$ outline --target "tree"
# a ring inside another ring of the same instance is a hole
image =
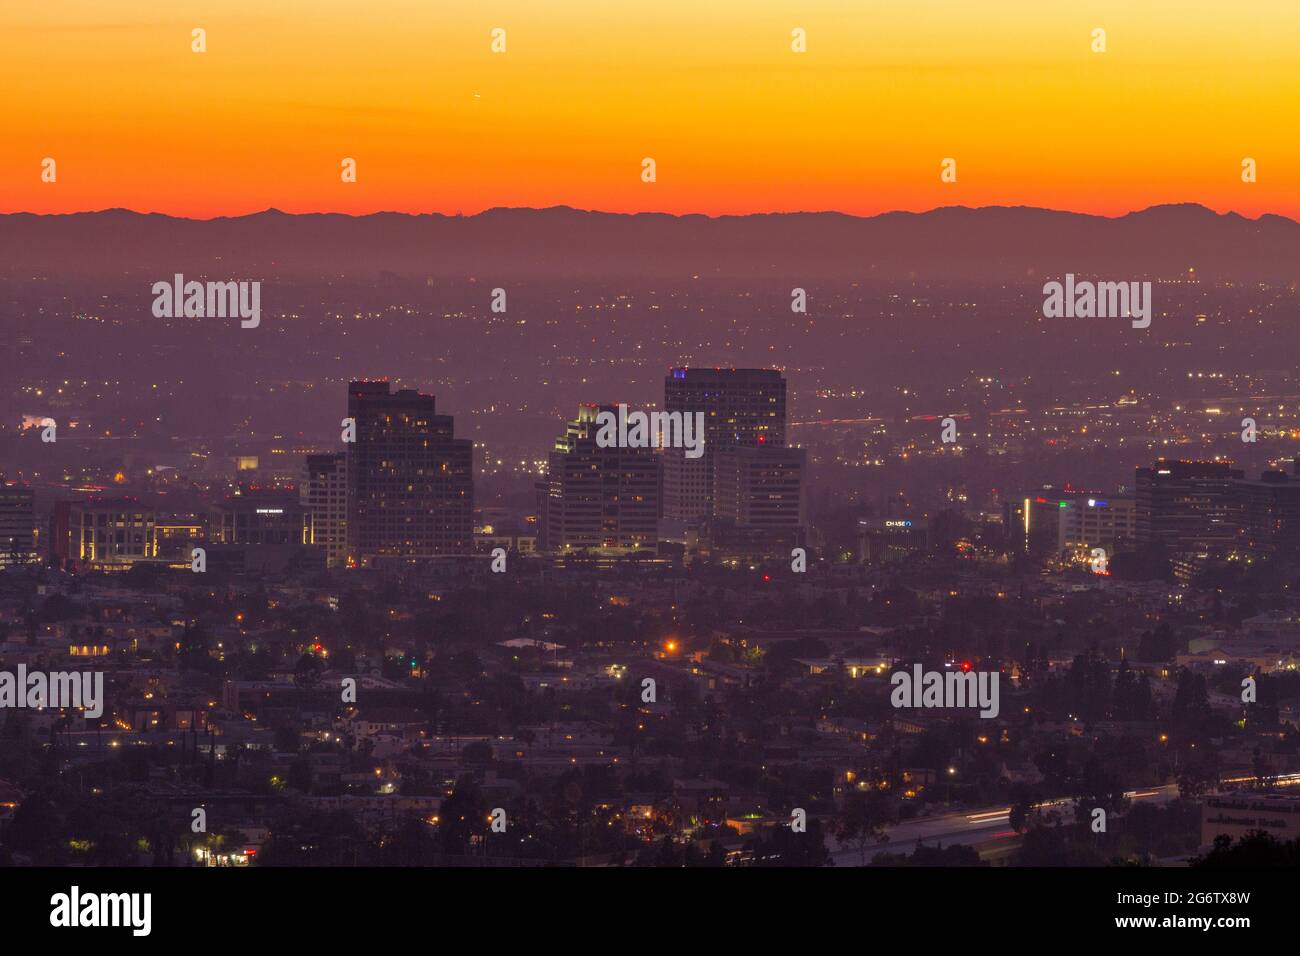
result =
[[[1281,842],[1271,835],[1263,831],[1255,831],[1243,837],[1234,846],[1230,836],[1223,834],[1216,836],[1212,851],[1192,862],[1192,866],[1199,868],[1230,868],[1293,867],[1300,866],[1300,840]]]
[[[975,848],[967,845],[955,844],[945,847],[941,845],[930,846],[918,841],[913,853],[909,856],[905,854],[882,854],[877,856],[872,865],[879,866],[965,867],[987,866]]]
[[[1026,784],[1015,784],[1012,790],[1009,820],[1011,826],[1018,833],[1023,834],[1028,827],[1029,819],[1038,800],[1036,796]]]
[[[286,753],[297,753],[300,748],[300,742],[298,730],[290,724],[283,723],[276,726],[273,732],[275,751]]]
[[[1111,690],[1109,666],[1103,658],[1090,651],[1076,656],[1064,680],[1065,701],[1071,712],[1090,724],[1104,718],[1110,706]]]
[[[1171,715],[1176,722],[1184,726],[1199,726],[1209,713],[1208,689],[1204,675],[1185,669],[1179,674],[1179,680],[1171,710]]]
[[[1172,661],[1178,652],[1180,644],[1168,622],[1162,622],[1154,632],[1146,631],[1140,636],[1136,657],[1140,662],[1161,663]]]
[[[302,689],[313,689],[319,684],[324,667],[320,659],[313,654],[307,653],[301,656],[295,668],[294,681],[296,686]]]
[[[40,795],[34,795],[24,800],[17,809],[5,835],[7,845],[14,850],[31,854],[35,863],[48,863],[52,861],[42,859],[41,854],[51,846],[61,836],[61,821],[57,810],[51,801]]]
[[[1088,845],[1071,841],[1067,829],[1059,827],[1038,826],[1031,828],[1024,836],[1015,862],[1020,866],[1043,867],[1100,866],[1104,862],[1096,850]]]
[[[1198,759],[1186,761],[1176,775],[1181,798],[1188,799],[1199,797],[1218,784],[1219,773],[1216,765],[1217,761],[1209,754]]]
[[[300,754],[289,764],[287,785],[304,794],[310,794],[312,787],[313,770],[311,758],[305,754]]]
[[[1125,798],[1123,787],[1112,773],[1108,772],[1100,760],[1093,756],[1088,759],[1074,788],[1076,821],[1086,823],[1091,819],[1092,811],[1097,808],[1103,809],[1109,817],[1115,815],[1127,807],[1129,801]]]
[[[486,833],[488,809],[480,791],[471,777],[465,776],[458,780],[452,795],[443,803],[439,815],[440,822],[438,836],[442,852],[452,855],[467,855],[475,837],[481,837]]]
[[[857,846],[861,855],[862,865],[866,866],[866,852],[869,845],[878,840],[887,824],[893,822],[892,807],[887,797],[879,791],[873,789],[868,791],[856,790],[850,793],[846,799],[836,831],[836,836],[840,840]]]
[[[787,824],[776,828],[768,837],[747,843],[746,848],[751,850],[757,866],[812,867],[828,866],[831,862],[830,854],[826,846],[820,820],[809,820],[806,833],[794,833]],[[720,850],[722,845],[715,842],[714,847]]]

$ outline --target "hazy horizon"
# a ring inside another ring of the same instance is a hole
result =
[[[25,209],[0,212],[0,216],[29,216],[52,218],[120,212],[194,222],[210,222],[247,218],[268,213],[296,216],[338,216],[350,219],[361,219],[376,216],[471,218],[494,212],[544,212],[556,210],[608,216],[659,216],[677,219],[699,218],[717,220],[785,216],[835,216],[866,220],[898,215],[920,216],[945,211],[1023,210],[1114,221],[1160,209],[1189,207],[1204,210],[1222,218],[1233,216],[1252,222],[1276,217],[1300,225],[1300,219],[1282,212],[1261,211],[1253,215],[1238,209],[1222,209],[1194,200],[1153,203],[1110,214],[1019,203],[948,204],[919,209],[894,208],[872,213],[856,213],[838,209],[758,210],[736,213],[678,212],[649,209],[632,211],[584,207],[562,202],[546,205],[487,205],[472,212],[435,210],[413,211],[393,209],[375,209],[365,212],[351,212],[338,209],[287,210],[274,205],[239,213],[230,213],[201,217],[119,206],[52,212],[41,212]]]

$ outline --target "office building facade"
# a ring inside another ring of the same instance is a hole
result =
[[[668,412],[704,412],[705,440],[702,456],[689,459],[682,448],[664,450],[664,518],[680,521],[694,521],[717,514],[714,504],[719,453],[732,449],[764,447],[783,448],[786,443],[786,381],[780,371],[768,369],[736,369],[674,368],[664,380],[664,410]]]
[[[38,560],[35,525],[34,494],[33,489],[16,486],[0,485],[0,567],[33,563]]]
[[[1300,555],[1300,474],[1297,470],[1299,461],[1293,462],[1291,471],[1267,470],[1256,480],[1241,479],[1234,486],[1239,518],[1239,548],[1253,557],[1263,558],[1276,556],[1293,557]]]
[[[62,562],[101,568],[125,567],[137,562],[156,560],[158,556],[156,534],[157,519],[155,508],[143,505],[135,498],[112,498],[73,502],[65,501],[56,502],[51,522],[51,556]]]
[[[311,544],[324,549],[327,568],[344,567],[347,559],[347,464],[346,453],[307,454],[298,491],[300,503],[310,514]]]
[[[1058,511],[1058,553],[1079,558],[1089,557],[1094,549],[1103,549],[1109,557],[1121,551],[1132,550],[1136,545],[1136,498],[1131,495],[1109,494],[1086,492],[1068,492],[1060,497]]]
[[[722,450],[717,454],[714,513],[718,524],[767,534],[776,542],[798,543],[802,540],[806,523],[805,485],[806,455],[802,448],[750,446]]]
[[[1235,486],[1245,475],[1225,462],[1160,460],[1151,467],[1139,467],[1136,472],[1136,538],[1139,546],[1160,547],[1169,555],[1207,555],[1221,552],[1233,546],[1238,536],[1239,509]]]
[[[596,441],[598,413],[615,409],[583,405],[550,452],[546,478],[538,483],[539,547],[550,552],[592,551],[600,553],[630,553],[655,549],[660,508],[660,459],[652,448],[599,447]]]
[[[302,545],[311,542],[311,514],[301,503],[296,492],[272,491],[247,491],[215,503],[209,510],[208,541],[214,544],[253,545]]]
[[[473,473],[473,442],[455,437],[453,417],[436,414],[435,397],[407,389],[392,392],[388,382],[358,381],[348,385],[348,416],[355,428],[355,441],[348,442],[346,457],[348,561],[367,567],[382,559],[413,559],[472,553]]]

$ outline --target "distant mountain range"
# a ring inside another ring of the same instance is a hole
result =
[[[1182,276],[1192,267],[1202,279],[1300,281],[1300,222],[1272,214],[1253,220],[1191,204],[1157,206],[1115,218],[1022,207],[945,207],[922,213],[893,212],[865,218],[829,212],[732,216],[603,213],[560,207],[541,209],[492,209],[473,216],[286,214],[274,209],[241,217],[193,220],[119,210],[59,215],[0,214],[0,273],[11,277],[132,275],[247,278],[351,276],[476,277],[490,282],[559,277],[765,277],[779,280],[941,278],[1024,281],[1071,272],[1111,279]]]

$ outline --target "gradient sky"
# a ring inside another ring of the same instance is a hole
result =
[[[1114,215],[1164,202],[1200,202],[1216,210],[1300,216],[1300,3],[1295,0],[1057,2],[1053,0],[551,0],[220,0],[1,0],[0,85],[5,116],[0,154],[0,211],[63,212],[118,207],[196,217],[243,214],[273,206],[288,211],[472,213],[493,206],[569,205],[607,210],[724,213],[832,209],[859,214],[950,205],[1024,204]],[[340,182],[341,158],[357,159],[358,183]],[[942,158],[957,159],[957,184],[939,182]],[[1241,183],[1241,159],[1257,159],[1259,182]],[[208,52],[190,52],[192,27],[206,28]],[[793,27],[807,30],[808,53],[789,51]],[[507,29],[507,53],[490,52],[490,30]],[[58,183],[41,183],[41,159],[57,160]],[[1090,52],[1092,28],[1107,30],[1107,53]],[[641,183],[641,159],[658,162],[658,182]]]

